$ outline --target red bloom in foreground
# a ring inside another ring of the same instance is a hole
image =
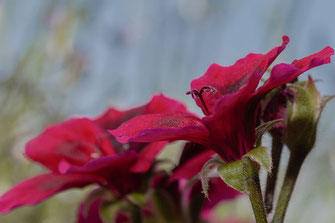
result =
[[[186,140],[198,143],[206,146],[212,149],[221,156],[222,159],[228,162],[238,160],[254,147],[255,137],[256,118],[260,100],[268,93],[275,88],[296,78],[301,74],[310,69],[330,62],[330,56],[334,54],[332,47],[327,47],[319,52],[299,60],[295,60],[290,64],[283,63],[276,65],[272,68],[271,75],[264,85],[257,89],[260,79],[275,59],[284,49],[289,41],[288,37],[284,35],[282,45],[274,48],[266,54],[249,54],[244,58],[239,60],[232,66],[225,67],[215,64],[211,65],[205,74],[201,77],[192,81],[190,94],[191,94],[206,116],[201,119],[194,115],[188,112],[167,112],[158,114],[140,115],[124,123],[116,129],[109,132],[118,140],[123,143],[130,142],[152,142],[164,140]]]
[[[140,107],[126,111],[120,111],[111,108],[104,114],[95,120],[91,120],[87,118],[75,118],[49,127],[41,134],[27,143],[25,152],[28,157],[34,161],[39,163],[46,167],[50,172],[26,180],[13,187],[0,198],[0,213],[6,213],[15,208],[24,205],[34,205],[61,191],[71,188],[82,187],[91,184],[98,184],[107,189],[113,191],[116,195],[123,196],[138,189],[142,181],[142,177],[146,171],[150,168],[155,157],[160,150],[165,146],[166,142],[144,143],[135,143],[129,144],[127,148],[116,141],[106,132],[106,128],[118,126],[121,122],[129,119],[139,114],[148,114],[167,111],[172,112],[180,111],[185,112],[186,108],[181,104],[162,95],[158,95],[153,97],[150,103]]]

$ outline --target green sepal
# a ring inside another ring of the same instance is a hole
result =
[[[267,131],[273,127],[275,125],[280,122],[282,122],[285,120],[281,119],[276,119],[278,120],[273,120],[262,124],[255,129],[256,143],[256,147],[262,146],[261,145],[262,137],[266,131]]]
[[[215,154],[213,157],[213,158],[206,162],[202,168],[200,175],[201,182],[202,186],[202,190],[206,198],[209,198],[208,189],[209,191],[208,184],[208,175],[210,171],[212,166],[224,165],[225,164],[223,160],[218,156],[220,155]]]
[[[127,196],[127,197],[129,201],[136,205],[141,206],[145,205],[147,201],[147,198],[145,193],[132,193]]]
[[[272,160],[270,155],[266,147],[260,146],[248,152],[244,157],[248,157],[252,160],[256,162],[261,166],[266,169],[269,173],[271,173],[272,165]]]
[[[317,125],[321,112],[322,99],[319,92],[315,86],[314,82],[310,76],[308,80],[304,86],[296,84],[290,85],[290,87],[295,93],[295,95],[293,103],[289,102],[288,105],[287,126],[284,133],[284,141],[291,151],[292,152],[298,152],[302,156],[306,156],[313,147],[315,142]]]
[[[320,109],[320,113],[322,113],[323,109],[324,109],[328,102],[335,98],[335,95],[330,95],[328,96],[323,96],[321,102]],[[319,119],[321,115],[320,114],[317,121],[319,121]]]
[[[262,165],[267,171],[271,172],[271,158],[266,148],[264,147],[259,147],[248,152],[241,160],[236,161],[226,164],[222,165],[217,168],[219,175],[224,182],[231,187],[239,191],[244,193],[249,194],[247,188],[247,182],[254,179],[257,174],[258,176],[259,169]]]
[[[245,186],[244,165],[242,159],[238,161],[232,162],[221,166],[217,168],[219,175],[224,182],[231,187],[241,192],[247,193]]]

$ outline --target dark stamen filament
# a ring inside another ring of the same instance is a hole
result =
[[[199,98],[201,102],[201,103],[203,106],[203,108],[205,115],[210,115],[210,113],[207,107],[203,98],[202,93],[207,93],[211,92],[215,94],[216,93],[216,89],[210,86],[205,86],[201,88],[200,91],[196,90],[191,90],[185,93],[188,95],[191,94],[192,98],[195,99],[195,97]]]

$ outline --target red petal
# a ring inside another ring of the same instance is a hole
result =
[[[289,41],[288,37],[284,35],[282,45],[274,48],[266,54],[248,54],[246,57],[239,60],[233,65],[225,67],[216,64],[212,64],[209,68],[204,75],[197,79],[194,79],[191,84],[191,89],[200,91],[201,87],[208,86],[214,87],[218,91],[215,93],[204,93],[203,95],[204,101],[210,113],[212,113],[216,101],[224,95],[229,93],[233,93],[237,91],[241,86],[243,86],[250,75],[255,72],[262,74],[267,70],[270,65],[274,60],[285,48]],[[203,106],[199,98],[195,98],[197,105],[204,110]]]
[[[207,217],[211,215],[213,210],[213,207],[219,203],[219,202],[229,200],[236,198],[236,196],[241,195],[243,194],[239,192],[226,185],[219,177],[214,177],[209,179],[208,183],[209,187],[209,199],[204,198],[202,194],[201,195],[202,188],[200,180],[194,183],[190,190],[186,192],[187,200],[185,201],[190,202],[199,202],[200,197],[204,199],[204,200],[201,211],[201,216],[206,219],[208,219]]]
[[[92,201],[85,200],[80,206],[77,215],[78,219],[77,223],[103,223],[103,222],[100,216],[100,207],[103,200],[102,198],[99,198]]]
[[[187,140],[201,143],[205,143],[206,137],[208,134],[206,127],[202,124],[201,120],[192,114],[184,112],[175,112],[173,113],[165,113],[148,115],[144,115],[138,116],[124,123],[118,128],[114,130],[109,131],[119,142],[124,143],[132,141],[139,142],[171,141],[172,140]]]
[[[25,205],[34,205],[40,202],[61,191],[71,188],[83,187],[89,184],[97,182],[101,182],[101,178],[94,176],[90,175],[70,174],[63,175],[50,173],[52,174],[45,174],[34,177],[26,180],[18,184],[11,189],[2,196],[0,198],[0,213],[6,213],[10,211],[15,208]]]
[[[139,184],[141,180],[141,177],[138,173],[137,175],[131,172],[130,173],[130,168],[134,163],[137,160],[138,156],[135,151],[128,151],[121,154],[107,156],[95,159],[90,161],[82,167],[72,167],[68,169],[67,174],[86,174],[93,175],[101,177],[106,180],[108,184],[103,185],[108,186],[112,190],[122,196],[131,192],[137,189]]]
[[[76,119],[71,119],[59,124],[53,125],[49,127],[41,134],[27,143],[25,153],[31,159],[42,164],[53,171],[57,173],[61,160],[65,161],[72,165],[81,166],[93,158],[98,154],[99,155],[116,154],[112,146],[108,141],[106,133],[102,130],[91,120],[84,118],[78,118]]]
[[[217,204],[222,201],[226,200],[230,200],[235,198],[240,195],[242,195],[242,193],[233,189],[223,182],[221,178],[215,177],[217,178],[210,178],[209,183],[209,199],[206,199],[203,206],[202,213],[202,214],[206,214],[203,212],[209,211]]]
[[[146,105],[145,110],[143,113],[144,114],[151,114],[167,112],[186,112],[187,110],[186,106],[182,103],[174,99],[169,98],[165,96],[162,94],[154,96],[153,97],[150,102]]]
[[[244,89],[240,89],[237,93],[226,95],[219,100],[215,106],[213,114],[204,118],[203,121],[209,131],[209,142],[211,143],[210,147],[220,155],[222,159],[228,162],[239,160],[246,152],[252,149],[253,145],[253,141],[252,128],[255,128],[255,124],[254,120],[256,109],[248,106],[250,95],[244,93]],[[244,98],[240,96],[245,96]]]
[[[126,121],[138,115],[148,114],[152,114],[166,112],[172,112],[177,111],[186,112],[186,107],[181,103],[173,99],[166,97],[162,94],[156,95],[152,97],[151,101],[145,105],[128,110],[122,111],[117,110],[113,108],[108,109],[105,113],[98,117],[95,121],[97,123],[104,129],[112,129],[116,128],[121,124]]]
[[[187,142],[184,146],[182,153],[179,160],[179,166],[180,166],[187,162],[192,158],[200,154],[201,153],[206,151],[209,150],[207,147],[197,143],[191,142]]]
[[[200,172],[203,166],[211,157],[215,152],[211,150],[207,150],[205,151],[200,153],[186,161],[183,165],[179,166],[175,169],[173,174],[170,179],[171,182],[175,180],[182,179],[190,179],[196,175]]]
[[[136,162],[134,163],[130,169],[131,172],[138,173],[143,173],[149,170],[155,158],[158,154],[165,146],[168,143],[165,141],[161,141],[157,142],[154,142],[147,145],[139,154]]]
[[[316,53],[299,60],[295,60],[290,64],[284,64],[286,63],[279,64],[273,67],[270,78],[267,81],[262,87],[260,87],[256,94],[256,97],[261,97],[273,89],[281,85],[289,82],[293,80],[306,71],[315,67],[325,64],[330,63],[330,57],[334,54],[334,50],[329,46]]]
[[[111,178],[109,177],[115,174],[121,174],[128,171],[130,167],[135,161],[138,155],[133,151],[128,151],[126,152],[121,154],[106,156],[91,160],[81,167],[74,167],[74,166],[68,169],[67,173],[68,173],[91,174],[101,176],[105,178]]]
[[[129,216],[124,213],[123,213],[120,211],[119,210],[116,214],[115,221],[115,223],[131,223],[131,220]]]

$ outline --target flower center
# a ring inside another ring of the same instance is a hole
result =
[[[186,92],[187,95],[191,95],[194,100],[196,97],[199,98],[201,103],[203,107],[203,112],[204,110],[205,115],[210,115],[210,113],[206,105],[202,95],[204,92],[207,93],[211,92],[215,94],[218,91],[213,87],[209,86],[205,86],[201,88],[200,91],[196,90],[191,90]]]

